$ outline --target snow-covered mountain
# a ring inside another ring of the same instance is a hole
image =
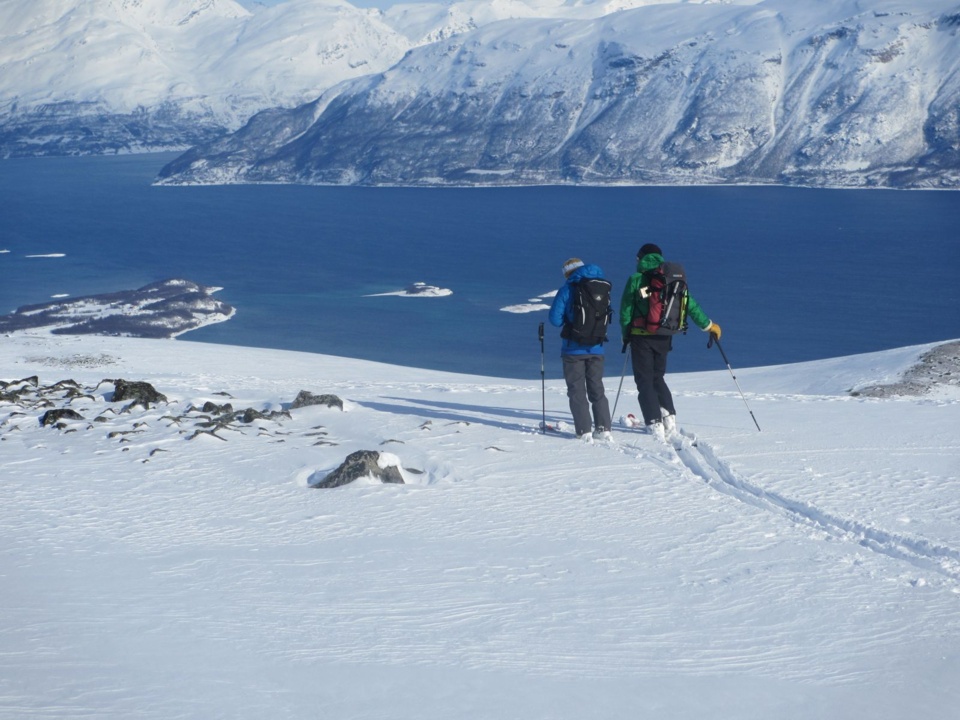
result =
[[[387,184],[668,183],[786,183],[847,186],[952,187],[960,186],[960,9],[954,0],[809,0],[767,0],[748,4],[657,4],[586,19],[535,19],[502,21],[416,49],[387,71],[342,84],[308,107],[258,118],[229,138],[194,149],[164,169],[165,183],[281,182]]]
[[[726,370],[670,377],[683,434],[668,446],[639,431],[616,427],[614,442],[593,445],[536,430],[544,403],[548,420],[570,419],[564,384],[465,376],[317,355],[166,340],[29,333],[4,336],[0,353],[0,718],[304,720],[317,717],[440,720],[651,718],[669,720],[952,719],[960,703],[960,396],[957,349],[924,346],[781,367],[738,369],[737,376],[764,431],[757,432]],[[313,489],[358,451],[369,451],[404,484],[361,478],[338,489]],[[885,397],[852,396],[849,391],[901,380],[923,355],[931,359],[923,388]],[[324,393],[340,399],[341,405],[297,402]],[[637,412],[636,399],[624,392],[619,412]]]
[[[386,13],[373,9],[360,9],[342,0],[290,0],[272,7],[229,0],[4,0],[0,5],[0,156],[130,151],[189,146],[238,127],[254,113],[272,107],[292,107],[314,99],[340,81],[387,69],[411,47],[505,18],[539,16],[596,16],[619,6],[590,0],[503,0],[397,6]],[[621,0],[636,6],[651,0]]]
[[[741,5],[753,4],[762,0],[462,0],[451,2],[397,3],[383,12],[384,21],[403,34],[415,45],[422,45],[446,39],[501,20],[531,18],[574,18],[585,19],[596,18],[626,9],[664,3],[677,4],[695,4],[721,2],[734,2]]]
[[[86,152],[115,152],[188,146],[240,126],[255,112],[274,106],[295,106],[313,99],[339,81],[388,68],[411,46],[409,40],[384,24],[377,11],[359,9],[341,0],[296,0],[252,13],[231,0],[7,0],[0,4],[0,156]]]

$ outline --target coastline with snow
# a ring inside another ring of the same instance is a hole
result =
[[[146,338],[172,338],[209,325],[227,321],[236,313],[233,307],[212,297],[220,288],[206,287],[184,279],[171,279],[150,284],[135,290],[71,298],[63,294],[54,295],[55,302],[24,306],[7,315],[0,316],[0,333],[47,329],[53,334],[92,335],[115,335]]]

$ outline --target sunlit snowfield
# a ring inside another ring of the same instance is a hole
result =
[[[763,431],[758,433],[728,371],[672,375],[682,436],[666,446],[637,431],[615,428],[615,443],[590,446],[536,430],[543,412],[540,383],[410,369],[318,355],[170,341],[16,335],[0,343],[0,378],[6,382],[0,415],[0,717],[195,718],[537,718],[632,717],[682,718],[953,718],[960,696],[960,395],[956,386],[936,384],[923,396],[873,398],[846,391],[894,381],[928,346],[798,365],[737,370],[737,377]],[[406,485],[383,485],[367,480],[329,491],[309,488],[360,448],[379,451],[382,463],[399,466]],[[147,408],[112,402],[116,379],[148,381],[168,399]],[[206,402],[278,415],[218,426]],[[544,394],[547,420],[569,420],[564,387],[549,379]],[[300,390],[338,395],[345,407],[289,408]],[[74,409],[82,418],[43,428],[38,420],[50,407]],[[635,395],[625,386],[616,415],[637,411]]]

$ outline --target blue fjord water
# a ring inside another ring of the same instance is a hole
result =
[[[171,154],[138,156],[22,159],[0,161],[0,251],[0,309],[2,313],[61,294],[80,296],[135,288],[175,276],[224,289],[217,296],[238,309],[231,321],[187,334],[183,340],[311,351],[427,368],[515,378],[540,378],[540,347],[537,330],[547,312],[515,314],[500,310],[556,289],[562,283],[561,262],[572,255],[600,265],[612,281],[616,298],[635,264],[636,251],[644,242],[657,242],[669,258],[685,264],[694,296],[723,329],[723,345],[734,367],[769,365],[844,355],[960,337],[960,193],[751,187],[561,187],[438,189],[277,186],[157,187],[150,183]],[[696,329],[675,341],[670,371],[724,368],[719,354]],[[454,291],[448,298],[412,298],[368,295],[399,290],[418,280]],[[560,376],[558,331],[547,324],[547,376]],[[619,339],[608,345],[608,376],[617,375],[622,367]]]

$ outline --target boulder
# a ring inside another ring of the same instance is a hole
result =
[[[167,402],[167,398],[163,394],[158,392],[150,383],[139,381],[128,381],[121,379],[114,380],[115,390],[112,402],[131,401],[133,405],[141,405],[145,408],[149,408],[150,403]]]
[[[372,477],[386,483],[403,484],[404,482],[399,470],[394,464],[384,468],[380,466],[380,452],[365,450],[360,450],[349,455],[342,464],[319,482],[311,484],[311,488],[323,489],[343,486],[363,477]]]
[[[223,405],[218,405],[211,401],[206,401],[201,409],[201,412],[206,413],[220,414],[233,413],[233,407],[231,403],[227,403]]]
[[[52,425],[56,425],[62,420],[84,420],[83,416],[71,409],[67,408],[61,409],[53,409],[46,412],[41,416],[40,421],[41,426],[46,427]]]
[[[317,396],[305,390],[301,390],[291,405],[289,409],[297,409],[309,406],[322,405],[330,407],[336,407],[343,411],[343,403],[341,399],[335,395],[325,394]]]

